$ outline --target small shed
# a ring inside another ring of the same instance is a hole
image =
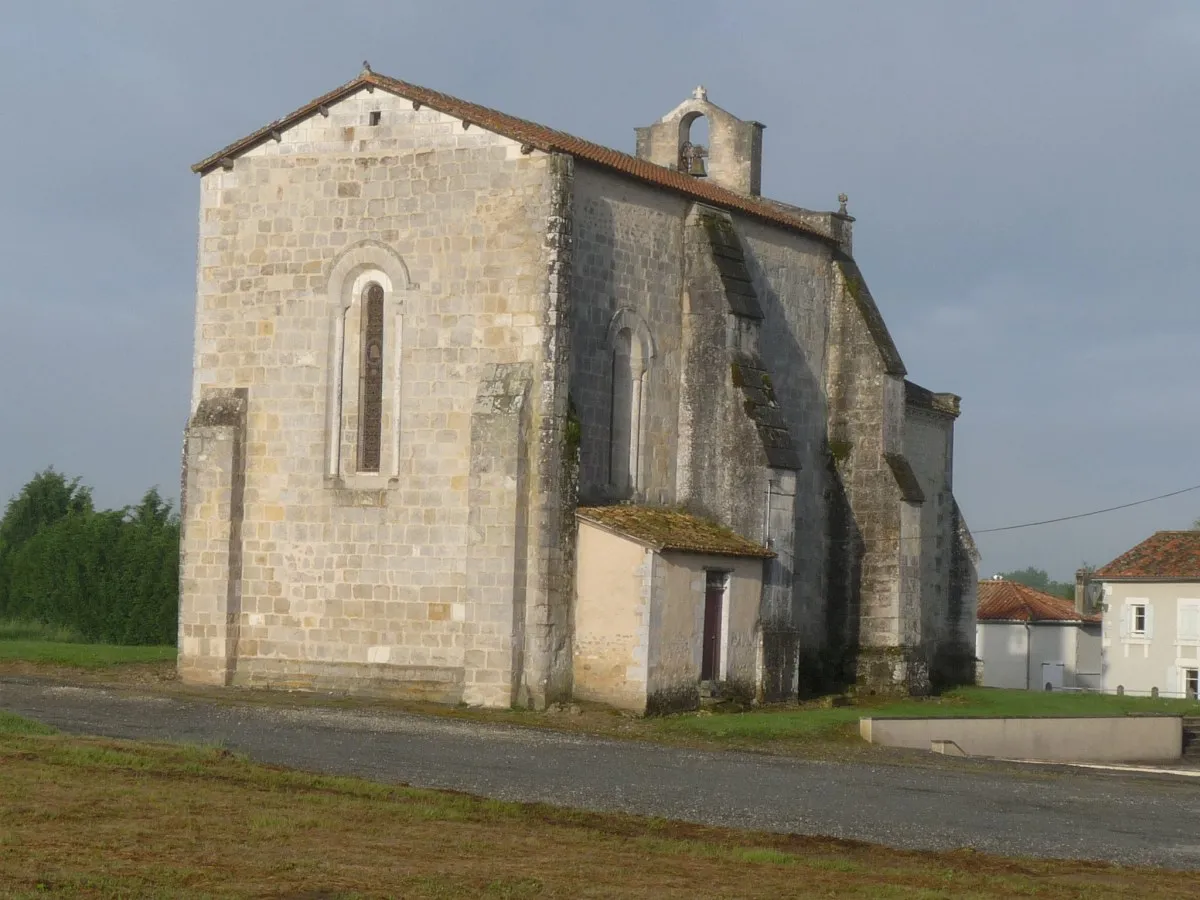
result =
[[[641,713],[696,708],[703,687],[755,695],[759,676],[759,616],[765,561],[775,555],[770,550],[716,523],[673,509],[621,505],[578,509],[575,632],[573,654],[574,696]]]
[[[983,686],[991,687],[1042,690],[1069,688],[1099,689],[1101,685],[1101,621],[1099,616],[1085,614],[1077,610],[1072,602],[1012,581],[996,579],[979,583],[977,621],[977,657],[983,661]]]

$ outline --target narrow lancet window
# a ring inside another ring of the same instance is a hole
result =
[[[610,457],[609,461],[610,483],[623,497],[642,488],[641,477],[645,383],[647,371],[642,345],[626,327],[616,334],[612,353],[611,386]]]
[[[632,432],[634,393],[632,362],[631,331],[623,328],[616,336],[615,345],[612,352],[610,422],[610,484],[621,494],[627,493],[631,486],[631,449],[635,442],[635,437]]]
[[[359,450],[359,471],[376,473],[380,471],[381,458],[384,360],[384,290],[378,283],[371,283],[365,288],[362,305],[362,337],[361,346],[358,444]]]

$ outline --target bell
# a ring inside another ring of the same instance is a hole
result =
[[[694,177],[706,177],[707,175],[703,161],[703,156],[707,154],[704,148],[686,141],[681,148],[680,155],[680,170]]]

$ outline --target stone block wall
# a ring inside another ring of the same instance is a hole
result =
[[[186,431],[181,492],[181,610],[178,639],[179,671],[186,681],[203,684],[227,686],[235,673],[241,615],[242,533],[244,514],[247,392],[237,388],[205,390]]]
[[[782,417],[786,420],[800,468],[794,472],[794,530],[791,595],[787,618],[793,633],[789,638],[799,656],[795,668],[805,690],[819,688],[826,677],[827,649],[830,643],[826,618],[828,591],[827,569],[830,551],[827,452],[826,446],[827,406],[825,377],[832,282],[829,246],[810,236],[786,232],[743,217],[734,217],[762,314],[760,354],[772,373]]]
[[[572,298],[570,390],[580,417],[579,496],[584,504],[631,498],[614,493],[609,477],[609,448],[611,440],[613,341],[618,328],[630,327],[637,339],[647,338],[651,351],[644,389],[645,409],[642,425],[642,487],[636,499],[659,504],[674,504],[681,354],[682,228],[688,205],[682,198],[580,164],[575,168],[573,238],[575,248],[570,286]]]
[[[538,367],[566,321],[550,269],[557,248],[547,245],[563,189],[552,156],[521,152],[521,145],[380,91],[362,91],[295,126],[202,178],[193,409],[212,388],[246,391],[245,489],[235,682],[357,686],[363,678],[387,692],[505,704],[513,677],[510,647],[481,649],[481,623],[467,618],[470,564],[472,453],[477,396],[497,366],[534,366],[524,438],[496,448],[498,472],[524,468],[534,489],[529,517],[541,522],[547,433],[552,444],[566,417],[566,399]],[[343,313],[359,281],[369,275],[388,290],[386,408],[384,458],[379,474],[356,472],[355,454],[345,448],[356,432],[354,342],[345,340],[347,364],[337,359],[337,321],[352,338],[355,320]],[[188,622],[217,607],[219,580],[208,580],[208,546],[184,542],[182,639],[198,639]],[[530,552],[536,564],[526,609],[564,608],[566,599],[553,600],[555,556],[542,535]],[[521,565],[514,557],[495,575],[510,611]],[[190,500],[195,534],[223,526]],[[195,491],[224,477],[188,462]],[[538,652],[544,652],[548,628],[564,629],[563,619],[544,614]],[[210,657],[213,644],[194,645],[184,660]],[[332,397],[348,398],[340,415],[331,416]],[[183,662],[185,678],[209,665]]]
[[[479,387],[471,422],[468,531],[465,604],[451,605],[452,614],[464,622],[464,701],[471,705],[508,706],[516,702],[524,667],[526,606],[528,577],[530,480],[529,438],[532,416],[531,402],[532,366],[526,363],[487,367]]]
[[[839,254],[833,265],[835,281],[828,358],[828,438],[835,476],[835,500],[844,506],[835,523],[841,530],[830,535],[837,568],[853,574],[840,585],[846,596],[832,599],[832,607],[846,610],[845,644],[857,682],[869,688],[891,689],[910,686],[923,691],[928,676],[920,656],[921,597],[920,592],[920,504],[925,499],[904,455],[904,367],[855,262]]]

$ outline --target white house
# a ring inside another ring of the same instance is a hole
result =
[[[983,661],[982,685],[990,687],[1041,690],[1069,688],[1099,688],[1101,677],[1101,617],[1080,613],[1071,602],[1012,581],[991,580],[980,582],[978,590],[977,635],[977,657]]]
[[[1195,698],[1200,687],[1200,531],[1160,531],[1089,576],[1091,583],[1099,586],[1103,623],[1104,691]]]

